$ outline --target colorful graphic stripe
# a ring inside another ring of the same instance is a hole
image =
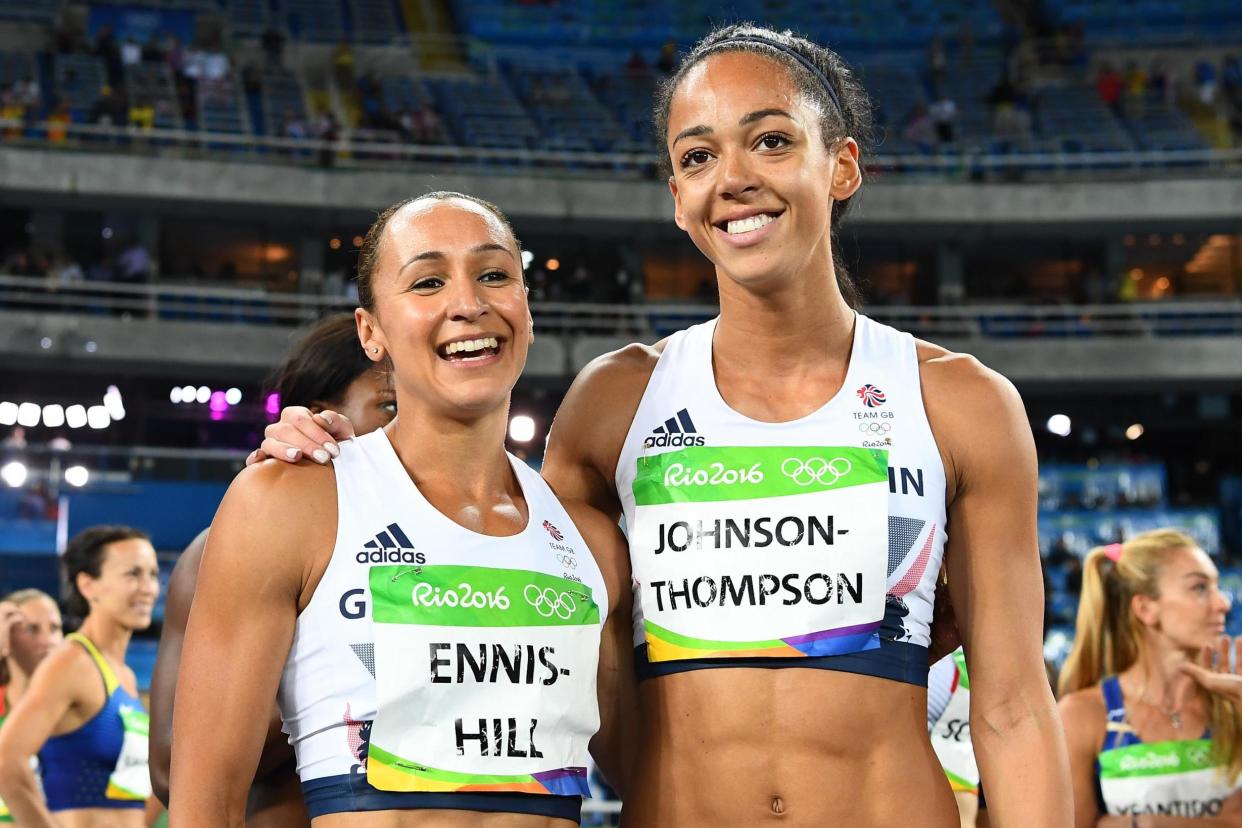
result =
[[[632,485],[636,505],[640,507],[673,503],[716,502],[763,499],[827,491],[874,483],[888,484],[888,454],[887,450],[850,447],[799,446],[785,447],[761,446],[697,446],[638,458],[636,475]]]
[[[368,748],[367,767],[368,780],[374,787],[388,791],[459,792],[513,792],[590,797],[586,767],[562,768],[528,774],[501,775],[497,774],[471,774],[426,767],[392,754],[372,743]]]
[[[782,658],[828,656],[879,648],[878,632],[880,621],[778,639],[735,642],[703,639],[683,635],[669,630],[650,620],[644,620],[650,661],[661,661],[716,657],[778,657]]]
[[[148,797],[136,792],[130,791],[117,785],[110,779],[105,792],[105,797],[111,800],[134,801],[142,801]]]
[[[960,777],[945,769],[944,771],[954,793],[978,793],[978,784],[970,782]]]

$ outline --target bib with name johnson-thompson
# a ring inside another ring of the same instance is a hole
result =
[[[639,458],[633,484],[634,510],[629,536],[634,575],[638,583],[649,660],[660,661],[710,657],[788,657],[837,655],[879,647],[878,631],[885,612],[889,477],[886,449],[837,446],[689,446]]]

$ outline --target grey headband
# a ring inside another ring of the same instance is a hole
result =
[[[794,59],[815,77],[827,93],[839,114],[844,115],[837,93],[822,70],[806,57],[783,43],[760,35],[752,34],[737,34],[713,44],[713,48],[733,43],[753,43],[768,46]]]

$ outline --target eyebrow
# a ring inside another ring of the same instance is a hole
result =
[[[407,267],[420,261],[435,260],[443,260],[447,259],[446,254],[440,251],[432,250],[418,254],[403,264],[400,270],[404,270]],[[492,242],[477,245],[471,248],[469,252],[473,254],[496,251],[506,252],[512,259],[513,253],[506,246]]]
[[[751,112],[745,115],[739,120],[738,125],[742,127],[747,126],[768,117],[783,117],[793,121],[793,117],[789,112],[778,108],[768,108]],[[713,133],[711,126],[699,125],[682,130],[673,141],[673,146],[685,137],[696,137]]]

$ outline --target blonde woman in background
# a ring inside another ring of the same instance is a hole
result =
[[[1085,561],[1075,643],[1060,677],[1060,710],[1069,744],[1076,828],[1180,828],[1194,826],[1242,826],[1242,792],[1237,779],[1242,767],[1242,724],[1235,701],[1205,689],[1187,668],[1222,635],[1230,600],[1220,592],[1216,566],[1191,537],[1168,528],[1139,534],[1126,543],[1092,549]]]

